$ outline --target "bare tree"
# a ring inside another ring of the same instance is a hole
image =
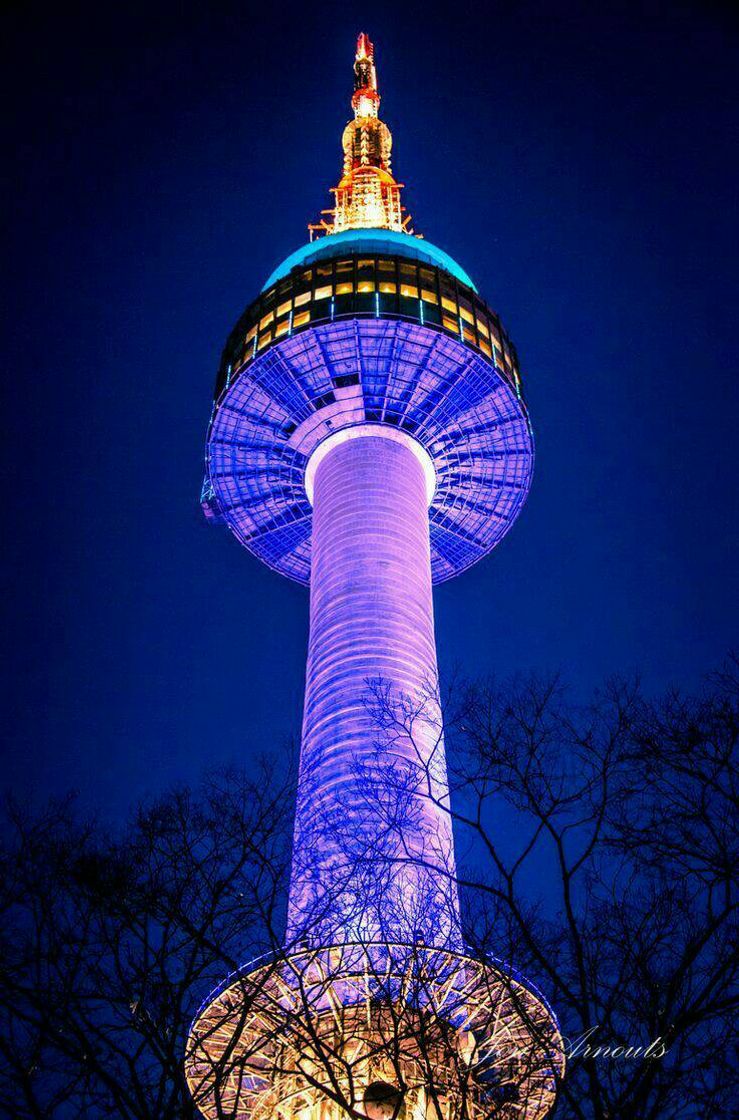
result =
[[[121,836],[110,836],[101,827],[78,824],[70,802],[52,807],[38,819],[11,808],[3,857],[0,903],[0,1112],[12,1117],[118,1117],[154,1120],[198,1115],[185,1082],[183,1058],[189,1024],[200,999],[250,955],[277,947],[281,933],[289,847],[288,782],[277,782],[266,771],[251,781],[236,773],[218,775],[195,793],[182,789],[140,813]]]
[[[570,1055],[556,1116],[591,1120],[678,1120],[728,1115],[737,1090],[733,1029],[736,1013],[736,772],[733,766],[739,721],[735,664],[710,678],[698,696],[687,697],[674,690],[657,702],[645,698],[637,682],[612,682],[585,707],[574,704],[558,680],[530,678],[499,686],[492,682],[457,685],[445,706],[445,731],[451,743],[452,812],[459,854],[457,877],[465,907],[467,939],[479,952],[514,962],[543,989],[557,1012]],[[370,702],[378,727],[378,755],[392,755],[396,739],[428,735],[429,716],[439,705],[434,681],[423,698],[396,697],[384,682],[374,682]],[[434,779],[419,762],[414,776],[404,775],[401,798],[407,817],[395,822],[402,835],[416,798],[434,798]],[[398,801],[381,781],[373,792],[379,812]]]
[[[393,764],[393,744],[422,735],[426,760],[430,733],[441,736],[437,690],[412,700],[375,681],[369,702],[377,718],[378,762],[364,778],[377,823],[376,836],[360,846],[348,835],[353,881],[340,895],[371,903],[368,891],[395,890],[404,861],[427,864],[442,901],[460,886],[466,948],[430,948],[420,939],[355,946],[282,942],[294,790],[289,766],[268,767],[255,778],[221,774],[194,792],[182,790],[141,811],[120,835],[81,821],[71,802],[33,816],[12,807],[7,821],[0,893],[0,1112],[18,1118],[114,1117],[148,1120],[198,1116],[198,1102],[222,1120],[236,1117],[248,1087],[259,1115],[271,1116],[270,1084],[306,1098],[316,1093],[350,1117],[400,1117],[427,1084],[427,1116],[442,1120],[453,1096],[457,1116],[525,1117],[525,1097],[549,1092],[553,1070],[559,1095],[555,1117],[583,1120],[684,1120],[728,1115],[734,1083],[729,1048],[736,961],[733,951],[736,787],[732,761],[738,723],[734,673],[712,677],[699,697],[645,698],[637,684],[610,684],[587,706],[576,706],[557,680],[457,686],[445,710],[458,865],[445,860],[438,838],[409,828],[421,798],[440,798],[437,768]],[[534,982],[554,1007],[572,1053],[562,1082],[545,1025],[522,995],[515,971],[511,962]],[[507,1058],[503,1039],[484,1025],[503,1006],[512,1026],[537,1041],[536,1058]],[[416,928],[432,929],[435,915],[412,914]],[[377,876],[378,857],[394,866]],[[196,1046],[186,1046],[194,1017]],[[332,899],[323,892],[321,922]]]

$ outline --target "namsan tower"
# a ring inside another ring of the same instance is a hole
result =
[[[412,233],[391,168],[391,133],[381,118],[373,44],[361,33],[354,62],[353,116],[343,132],[344,164],[332,206],[311,229],[311,240],[278,266],[228,337],[218,374],[207,442],[202,508],[267,565],[310,588],[310,634],[285,950],[228,978],[200,1009],[192,1026],[185,1066],[196,1105],[207,1118],[303,1120],[440,1120],[544,1117],[553,1105],[563,1069],[562,1044],[554,1016],[541,995],[507,965],[473,956],[466,947],[459,915],[442,721],[438,699],[432,585],[457,575],[490,552],[512,526],[528,494],[534,448],[515,347],[465,271],[441,249]]]

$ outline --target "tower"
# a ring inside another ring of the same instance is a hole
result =
[[[454,577],[488,553],[512,526],[528,493],[534,448],[514,346],[466,272],[441,249],[410,234],[390,165],[391,133],[380,117],[373,43],[361,34],[354,62],[353,118],[343,132],[344,163],[333,206],[311,230],[312,240],[279,265],[229,335],[218,374],[207,444],[207,471],[202,500],[207,517],[226,524],[244,546],[275,570],[310,587],[310,634],[285,951],[232,976],[204,1003],[192,1026],[186,1066],[193,1098],[206,1117],[336,1120],[343,1117],[461,1120],[496,1116],[538,1118],[550,1111],[563,1065],[560,1036],[551,1010],[526,981],[499,963],[471,957],[460,926],[441,714],[437,696],[432,584]]]

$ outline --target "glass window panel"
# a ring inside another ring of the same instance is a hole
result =
[[[310,321],[310,311],[303,311],[294,316],[293,323],[293,327],[296,328],[301,326]]]
[[[344,295],[352,293],[353,289],[353,283],[344,281],[336,284],[335,291],[337,296]]]
[[[274,312],[270,312],[261,318],[259,325],[260,329],[265,328],[274,318]]]
[[[374,282],[370,280],[359,280],[357,286],[357,291],[360,293],[369,293],[374,292],[375,288]]]
[[[333,289],[332,285],[325,285],[321,287],[316,289],[314,298],[317,300],[328,298],[332,295]]]
[[[405,297],[412,298],[418,298],[418,288],[415,286],[407,284],[401,284],[401,295]]]
[[[457,308],[456,303],[452,300],[445,296],[442,296],[442,306],[443,308],[456,314]]]
[[[296,296],[294,302],[296,308],[303,305],[310,301],[311,297],[311,292],[305,292]]]
[[[386,281],[380,281],[380,290],[382,293],[393,294],[397,292],[397,287],[395,283]]]
[[[276,313],[278,317],[281,317],[289,312],[291,305],[291,300],[286,300],[288,301],[282,303],[277,307],[277,311]]]
[[[425,301],[431,303],[436,304],[438,303],[438,299],[435,291],[426,288],[422,288],[421,293],[421,298]]]

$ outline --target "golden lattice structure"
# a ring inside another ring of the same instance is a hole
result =
[[[196,1104],[209,1120],[338,1120],[349,1117],[377,1120],[470,1120],[499,1117],[509,1120],[538,1120],[551,1110],[564,1069],[562,1042],[554,1017],[542,999],[497,965],[438,948],[375,944],[343,945],[286,953],[234,977],[203,1007],[192,1027],[186,1064],[188,1084]]]
[[[407,233],[410,220],[401,203],[400,192],[403,184],[396,181],[391,172],[392,137],[388,127],[378,116],[380,100],[374,57],[374,47],[368,36],[363,33],[358,36],[354,67],[354,90],[351,102],[354,117],[345,127],[342,138],[344,156],[342,178],[333,190],[335,207],[323,212],[324,216],[320,222],[309,226],[311,233],[333,234],[352,229],[383,229]]]

